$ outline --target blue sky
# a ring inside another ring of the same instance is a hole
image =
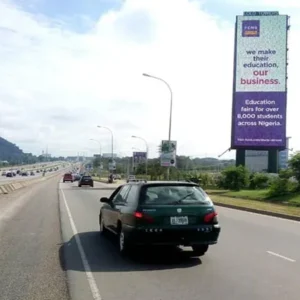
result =
[[[56,155],[73,155],[87,149],[92,153],[98,153],[98,145],[89,141],[90,137],[101,141],[104,152],[109,152],[111,147],[109,132],[97,129],[97,125],[109,127],[114,131],[116,152],[131,153],[133,147],[144,149],[142,141],[132,140],[131,135],[141,136],[148,141],[151,157],[156,155],[157,146],[168,132],[169,92],[163,84],[142,76],[142,73],[148,73],[165,79],[172,87],[174,97],[172,139],[178,140],[178,153],[193,156],[217,156],[229,147],[231,123],[233,44],[235,16],[249,10],[277,10],[291,15],[292,26],[290,43],[288,134],[294,137],[291,146],[300,150],[300,140],[297,136],[298,122],[298,71],[300,46],[299,39],[299,30],[295,24],[300,17],[300,4],[292,0],[233,0],[155,0],[86,0],[0,0],[0,129],[2,135],[18,145],[27,152],[40,153],[42,145],[48,144],[49,150]],[[235,153],[231,152],[224,156],[233,157]],[[187,134],[193,128],[192,134]],[[113,14],[106,13],[113,10]]]
[[[65,26],[69,29],[81,33],[88,31],[92,27],[93,23],[97,21],[101,16],[110,10],[116,10],[121,7],[123,0],[16,0],[13,2],[17,4],[25,10],[32,13],[41,14],[46,16],[50,18],[61,20],[65,22]],[[90,23],[87,21],[89,19]]]
[[[20,6],[24,10],[32,13],[45,15],[47,17],[61,20],[65,22],[65,27],[71,30],[79,33],[83,33],[89,30],[93,26],[94,22],[97,22],[101,16],[111,10],[118,10],[126,0],[15,0],[14,2]],[[221,19],[231,22],[235,21],[235,15],[243,13],[243,5],[230,4],[223,0],[209,0],[203,1],[199,0],[202,4],[203,10],[210,14],[217,16]]]
[[[65,28],[79,33],[83,33],[89,31],[102,15],[111,10],[118,10],[126,0],[14,0],[13,2],[19,5],[24,10],[32,13],[41,14],[64,22]],[[221,20],[234,23],[235,19],[235,16],[243,14],[243,11],[249,11],[262,10],[262,7],[254,3],[250,5],[246,1],[224,0],[190,0],[193,1],[199,1],[202,5],[202,9],[209,14],[216,16]],[[273,8],[263,10],[274,10]],[[287,12],[281,10],[282,14]]]

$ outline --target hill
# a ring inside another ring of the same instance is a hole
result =
[[[22,150],[14,144],[1,137],[0,138],[0,161],[7,161],[11,163],[14,163],[21,162],[23,158],[24,154]]]

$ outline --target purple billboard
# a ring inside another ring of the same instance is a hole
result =
[[[233,130],[234,134],[234,138],[233,143],[235,147],[269,147],[271,148],[276,147],[278,148],[285,147],[286,141],[286,92],[236,92],[234,102],[234,126]]]
[[[147,152],[133,152],[133,159],[135,164],[142,163],[144,163],[146,161],[147,157]]]
[[[233,95],[231,149],[254,149],[258,150],[267,149],[285,149],[286,145],[286,117],[287,95],[287,41],[288,19],[287,15],[271,15],[237,16],[235,32],[234,82]]]

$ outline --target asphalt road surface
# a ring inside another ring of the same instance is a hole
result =
[[[106,239],[99,236],[98,214],[100,206],[99,197],[110,195],[111,191],[100,189],[106,184],[99,184],[94,188],[79,188],[73,183],[60,184],[61,211],[63,235],[65,243],[63,250],[65,260],[64,267],[68,275],[72,299],[103,299],[108,300],[131,299],[156,300],[199,299],[214,300],[218,299],[227,300],[280,300],[284,299],[299,300],[300,258],[300,223],[293,222],[229,209],[219,208],[222,230],[219,244],[212,246],[207,255],[200,259],[189,257],[189,250],[185,249],[172,252],[145,252],[134,258],[123,259],[118,255],[113,239]]]
[[[54,177],[46,181],[19,190],[7,195],[0,195],[0,292],[0,299],[3,300],[61,300],[69,299],[65,273],[62,271],[58,254],[61,243],[60,225],[57,187],[58,177]]]
[[[27,175],[29,176],[23,176],[17,175],[13,177],[9,177],[3,176],[0,177],[0,185],[3,184],[5,184],[16,181],[20,181],[27,180],[40,177],[42,176],[42,173],[35,173],[35,175],[33,176]]]
[[[234,300],[299,300],[300,256],[300,223],[223,208],[218,208],[222,229],[219,244],[212,246],[206,255],[200,259],[189,257],[188,249],[170,251],[145,251],[134,257],[124,259],[117,254],[114,240],[101,238],[99,234],[98,217],[100,197],[109,195],[112,191],[107,189],[108,184],[96,183],[94,188],[86,187],[78,188],[76,183],[60,183],[57,187],[57,177],[5,196],[0,196],[0,282],[1,300],[35,299],[116,300],[175,300],[179,299]],[[61,223],[59,218],[60,209]]]

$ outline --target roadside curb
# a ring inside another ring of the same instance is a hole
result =
[[[278,213],[261,210],[244,207],[228,204],[220,203],[216,201],[213,201],[214,205],[222,207],[234,209],[243,211],[255,213],[269,216],[281,218],[300,222],[300,216],[294,216]]]

